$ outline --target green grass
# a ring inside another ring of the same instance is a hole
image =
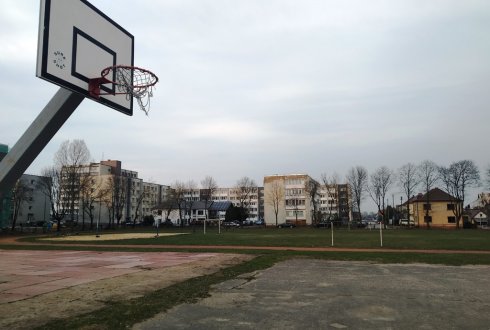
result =
[[[176,229],[166,230],[160,232],[180,232],[187,233],[186,235],[166,236],[161,236],[157,238],[122,240],[91,242],[89,244],[144,245],[220,245],[243,246],[277,246],[304,247],[331,247],[331,229],[302,228],[286,229],[239,229],[223,230],[220,235],[215,228],[207,230],[207,234],[203,234],[202,229],[197,230],[185,229]],[[414,249],[429,250],[433,249],[462,250],[477,250],[490,251],[490,231],[478,230],[458,230],[397,229],[383,231],[383,248],[390,249]],[[334,233],[334,246],[341,248],[380,248],[380,237],[379,230],[358,230],[336,229]],[[37,239],[28,238],[29,242]],[[72,242],[79,244],[84,242]]]

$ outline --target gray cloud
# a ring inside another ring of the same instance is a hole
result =
[[[29,169],[32,174],[49,163],[62,140],[80,138],[85,140],[96,161],[103,157],[122,160],[125,167],[139,171],[141,177],[168,184],[177,179],[198,181],[207,174],[213,175],[221,185],[232,185],[245,174],[260,182],[267,173],[306,172],[318,178],[322,172],[344,174],[350,166],[361,164],[372,170],[382,165],[395,169],[406,163],[430,159],[442,164],[465,158],[473,159],[482,167],[488,164],[485,135],[490,118],[488,89],[490,76],[490,4],[486,1],[221,1],[120,1],[117,6],[108,0],[91,2],[136,36],[135,63],[155,71],[160,77],[149,118],[136,109],[134,117],[126,117],[89,100],[84,102]],[[1,40],[6,46],[0,50],[2,117],[9,116],[0,125],[3,143],[13,144],[58,88],[34,77],[36,60],[38,4],[13,2],[0,14]]]

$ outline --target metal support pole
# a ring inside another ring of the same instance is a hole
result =
[[[84,99],[83,95],[68,90],[64,88],[60,88],[41,112],[24,133],[18,141],[0,163],[0,199],[4,192],[8,191],[21,176],[49,142],[56,133]]]
[[[96,225],[96,236],[98,239],[99,235],[99,226],[100,220],[101,206],[101,202],[99,199],[99,204],[98,217]]]
[[[383,227],[380,221],[380,247],[383,247],[383,243],[382,228]]]

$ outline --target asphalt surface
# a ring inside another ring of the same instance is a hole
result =
[[[137,325],[133,329],[371,329],[490,329],[490,287],[487,283],[490,266],[448,266],[417,264],[375,264],[367,262],[351,262],[305,259],[295,259],[280,263],[266,270],[244,276],[215,286],[210,297],[193,304],[184,304]],[[351,251],[401,253],[411,252],[422,253],[475,254],[488,254],[490,251],[416,250],[372,249],[349,249],[329,247],[318,248],[266,247],[237,247],[244,249],[315,251]],[[135,245],[134,248],[202,248],[227,249],[227,246],[187,246]],[[1,238],[0,244],[35,245],[40,243],[17,242],[15,238]],[[122,246],[106,244],[97,246],[118,247]]]
[[[183,304],[142,323],[135,325],[134,329],[362,329],[490,329],[490,288],[488,281],[490,266],[448,266],[417,264],[374,264],[367,262],[352,262],[303,259],[294,259],[277,264],[271,268],[222,283],[214,287],[209,297],[194,304]]]

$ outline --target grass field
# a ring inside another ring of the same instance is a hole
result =
[[[147,238],[120,240],[106,240],[98,242],[95,239],[85,243],[96,244],[111,244],[124,245],[128,244],[141,245],[155,244],[170,245],[209,245],[253,246],[316,247],[330,247],[332,242],[332,233],[330,229],[303,228],[286,229],[266,228],[256,228],[232,229],[224,230],[219,234],[216,228],[208,229],[204,235],[202,228],[186,229],[168,229],[159,233],[186,233],[187,235],[164,236]],[[471,250],[490,251],[490,231],[482,230],[459,230],[391,229],[382,231],[383,239],[383,248],[390,249],[455,250]],[[335,229],[333,235],[335,247],[344,248],[380,248],[380,235],[379,230],[356,229],[358,230]],[[64,240],[65,244],[71,242]]]

